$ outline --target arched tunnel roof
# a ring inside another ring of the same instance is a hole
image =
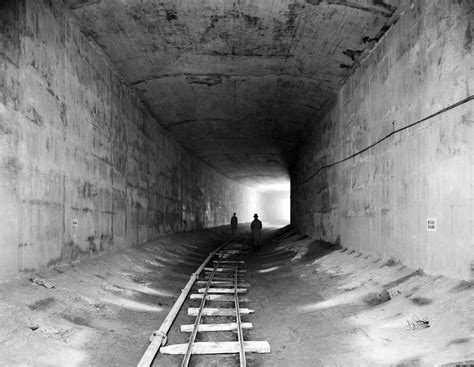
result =
[[[248,185],[260,184],[287,179],[302,132],[315,118],[325,104],[331,101],[341,84],[380,38],[399,14],[402,0],[304,0],[200,0],[163,1],[145,0],[63,0],[76,16],[83,31],[101,47],[126,83],[137,90],[144,104],[162,127],[172,133],[181,144],[222,174]]]

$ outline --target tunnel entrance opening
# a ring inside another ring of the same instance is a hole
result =
[[[257,206],[259,211],[260,219],[265,223],[266,227],[281,227],[290,223],[290,182],[286,181],[262,185],[260,185],[256,190],[260,193]]]

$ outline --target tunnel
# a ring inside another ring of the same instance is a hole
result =
[[[469,0],[4,0],[0,2],[0,338],[0,366],[474,366],[474,102],[474,3]]]

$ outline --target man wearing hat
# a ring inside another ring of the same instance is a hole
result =
[[[261,237],[262,223],[258,218],[258,214],[254,214],[254,219],[251,223],[251,228],[253,236],[254,242],[254,246],[255,250],[259,250],[261,247]]]

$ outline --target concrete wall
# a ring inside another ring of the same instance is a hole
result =
[[[257,196],[254,191],[230,181],[191,156],[166,134],[141,106],[136,97],[119,79],[106,60],[81,33],[59,1],[20,0],[0,2],[0,205],[0,280],[7,279],[20,272],[32,270],[61,261],[70,261],[95,252],[145,242],[171,232],[218,225],[228,222],[232,212],[237,210],[250,216],[255,208],[248,207]]]
[[[359,251],[393,257],[412,267],[421,268],[430,273],[440,273],[454,278],[471,279],[474,267],[473,204],[474,139],[473,100],[396,134],[354,158],[321,171],[312,177],[321,167],[349,156],[374,143],[391,132],[473,95],[474,87],[473,30],[474,26],[472,2],[466,1],[414,1],[413,5],[389,31],[352,77],[348,79],[338,94],[335,102],[314,125],[300,152],[292,184],[292,221],[303,233]],[[433,217],[437,219],[437,232],[426,231],[426,219]]]

